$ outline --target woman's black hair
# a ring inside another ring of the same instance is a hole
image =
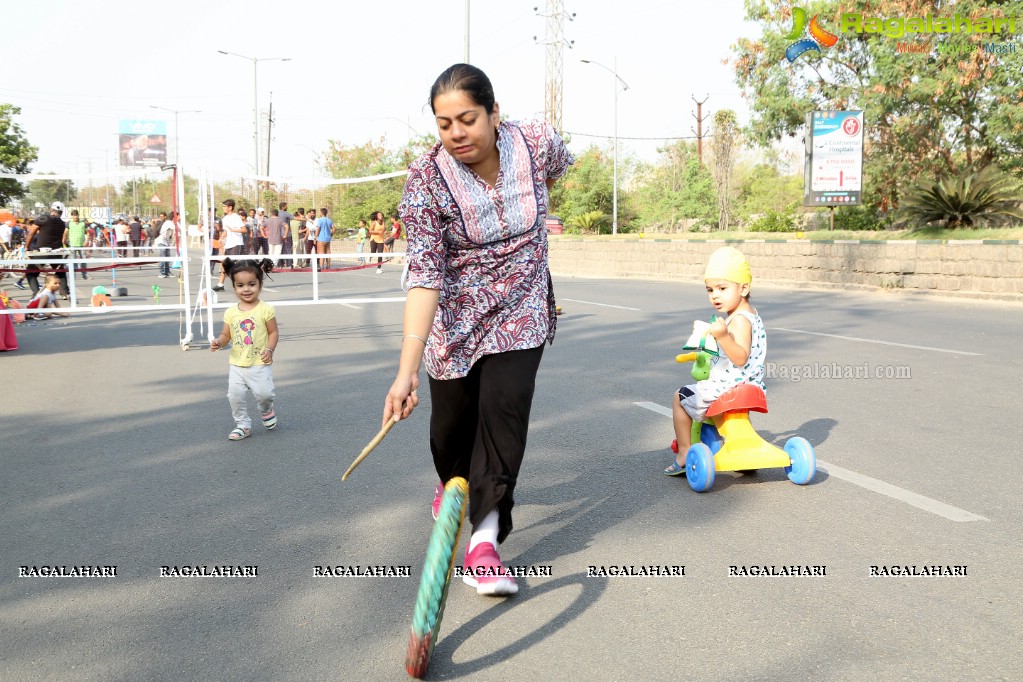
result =
[[[434,102],[437,96],[453,91],[461,91],[467,94],[475,104],[482,106],[488,114],[494,113],[495,97],[491,82],[485,73],[475,66],[460,63],[453,65],[447,69],[437,78],[430,91],[430,101],[431,110],[435,113]]]
[[[272,272],[274,268],[273,261],[269,259],[265,259],[253,260],[249,259],[243,260],[233,260],[230,258],[225,258],[222,264],[222,268],[233,283],[235,274],[242,272],[250,272],[255,275],[261,286],[264,280],[264,275]]]

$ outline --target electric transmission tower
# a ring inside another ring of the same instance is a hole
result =
[[[560,134],[564,131],[562,127],[563,95],[563,53],[564,47],[572,48],[574,41],[567,40],[564,35],[564,22],[574,20],[575,13],[567,14],[564,10],[563,0],[547,0],[545,13],[540,13],[538,7],[534,7],[535,14],[546,18],[546,30],[545,39],[542,43],[546,48],[545,71],[545,118]],[[534,40],[539,43],[538,37],[534,36]]]

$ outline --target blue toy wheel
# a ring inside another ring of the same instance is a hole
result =
[[[696,443],[689,448],[686,457],[686,474],[687,480],[692,489],[697,492],[704,492],[710,489],[713,485],[715,477],[714,459],[709,447],[702,443]]]
[[[713,423],[704,422],[701,426],[701,441],[708,446],[712,454],[716,454],[723,446],[724,442]]]
[[[814,450],[807,440],[801,437],[792,437],[785,443],[784,450],[790,459],[790,465],[784,468],[787,476],[792,482],[798,485],[808,484],[814,477],[816,470],[816,460]]]

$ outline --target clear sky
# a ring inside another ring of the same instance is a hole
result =
[[[249,173],[253,159],[253,58],[289,57],[290,62],[258,62],[258,105],[265,112],[272,94],[274,119],[270,174],[286,178],[309,178],[328,139],[356,145],[382,136],[396,148],[411,132],[436,132],[427,101],[429,87],[443,68],[463,60],[465,0],[338,2],[243,2],[234,0],[159,2],[5,0],[0,100],[22,108],[18,122],[40,155],[31,171],[81,175],[116,170],[118,122],[122,119],[165,119],[173,153],[174,114],[150,107],[202,112],[178,114],[181,164],[233,174]],[[672,0],[565,0],[565,11],[577,15],[564,28],[574,47],[564,50],[563,124],[576,152],[601,139],[581,136],[613,134],[613,75],[583,58],[614,67],[630,89],[618,94],[618,130],[623,153],[651,160],[665,137],[692,135],[696,99],[709,98],[702,111],[709,119],[717,109],[732,108],[745,124],[749,114],[729,68],[722,64],[739,35],[755,35],[757,28],[742,23],[742,0],[721,0],[710,5]],[[545,0],[470,0],[470,61],[489,74],[503,113],[514,119],[544,116],[545,38]],[[250,59],[218,54],[218,49],[238,53]]]

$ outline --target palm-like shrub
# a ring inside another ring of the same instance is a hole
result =
[[[1023,219],[1020,203],[1022,197],[1019,183],[1012,177],[1002,173],[992,166],[987,166],[979,171],[965,173],[955,178],[947,178],[936,181],[926,180],[920,182],[909,191],[898,211],[897,223],[912,222],[922,226],[942,222],[946,228],[967,227],[978,227],[982,225],[997,225]]]
[[[568,219],[567,225],[584,233],[591,231],[595,231],[599,234],[600,228],[606,221],[606,216],[601,211],[597,210],[579,214]]]

